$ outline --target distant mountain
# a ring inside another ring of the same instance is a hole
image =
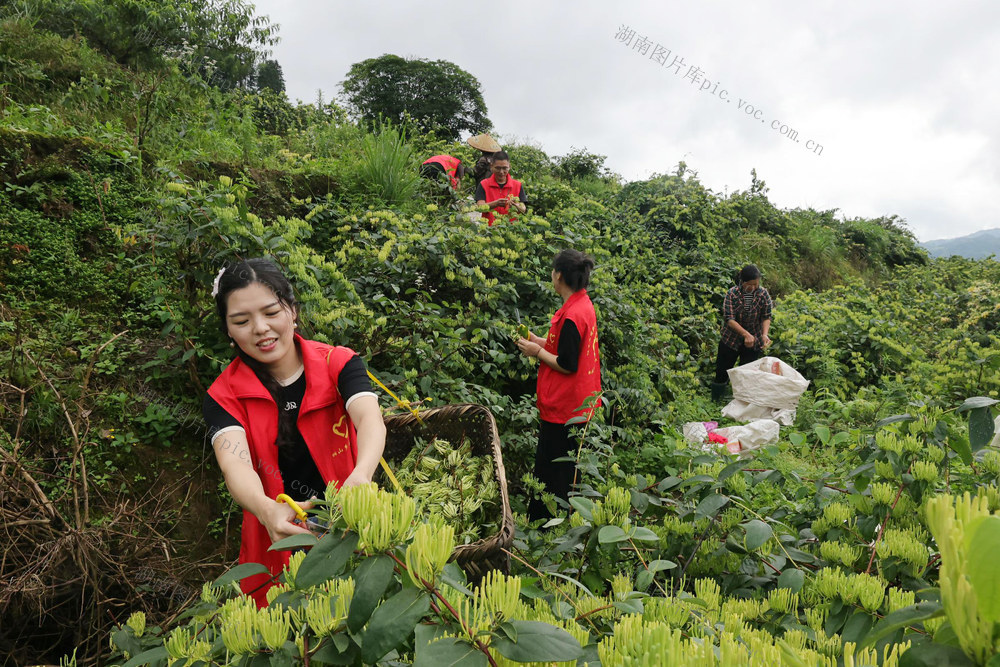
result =
[[[973,259],[983,259],[991,255],[995,255],[1000,259],[1000,228],[980,231],[966,236],[956,238],[933,240],[919,244],[926,249],[931,257],[945,257],[957,255]]]

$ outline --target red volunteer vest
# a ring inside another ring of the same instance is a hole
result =
[[[558,356],[558,346],[560,331],[566,319],[571,319],[578,329],[581,339],[581,344],[577,371],[567,375],[551,369],[545,364],[540,364],[537,386],[537,402],[541,419],[551,423],[564,424],[574,417],[585,416],[589,420],[593,413],[593,408],[586,411],[577,411],[587,397],[601,389],[600,372],[600,359],[595,310],[585,288],[574,293],[553,316],[544,348],[551,353]]]
[[[304,339],[296,333],[295,338],[302,355],[306,387],[298,417],[297,425],[324,481],[336,480],[340,484],[354,471],[357,458],[356,433],[338,390],[339,373],[355,353],[347,347],[336,347]],[[208,393],[231,415],[238,420],[245,430],[254,469],[262,481],[264,493],[272,499],[284,492],[283,480],[278,466],[277,437],[278,410],[274,400],[253,372],[241,359],[237,358],[223,372],[209,388]],[[251,512],[244,510],[239,563],[252,562],[264,564],[272,574],[279,574],[288,561],[289,551],[267,551],[272,543],[266,529]],[[243,579],[242,590],[247,593],[261,586],[253,596],[259,607],[266,606],[267,575],[262,574]]]
[[[457,176],[457,168],[461,162],[459,159],[448,155],[436,155],[423,162],[423,164],[437,163],[441,165],[449,176],[451,187],[457,190],[459,183]]]
[[[521,183],[509,175],[505,184],[501,186],[497,183],[495,175],[492,175],[480,182],[485,192],[485,197],[484,201],[489,202],[511,195],[516,199],[521,195]],[[492,210],[484,212],[481,216],[487,219],[489,227],[494,224],[495,214],[500,214],[505,215],[509,213],[509,206],[500,206]],[[512,221],[517,219],[512,217]]]

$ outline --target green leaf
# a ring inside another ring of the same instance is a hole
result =
[[[972,667],[974,664],[960,648],[932,643],[925,643],[912,646],[900,658],[898,667]]]
[[[430,601],[426,592],[413,588],[404,588],[377,608],[372,615],[363,639],[362,658],[366,664],[373,664],[377,662],[390,651],[402,645],[413,634],[415,626],[430,611]]]
[[[965,536],[967,555],[967,573],[978,600],[979,611],[985,620],[995,622],[1000,621],[1000,568],[997,567],[995,559],[1000,550],[1000,516],[992,515],[979,518],[971,522]]]
[[[914,420],[914,417],[908,413],[891,416],[880,420],[875,425],[876,430],[882,427],[893,423],[905,421],[910,421]]]
[[[623,529],[618,526],[607,525],[601,528],[598,534],[598,539],[601,544],[604,544],[622,542],[627,540],[628,536]]]
[[[296,589],[302,589],[312,587],[330,579],[340,574],[353,554],[358,542],[358,535],[349,531],[344,537],[331,533],[327,533],[308,554],[299,567],[295,579]]]
[[[978,451],[990,443],[994,434],[994,422],[990,408],[986,407],[970,410],[969,417],[969,439],[972,451],[974,452]]]
[[[859,610],[852,615],[845,624],[844,628],[841,634],[843,641],[857,644],[861,639],[865,637],[871,628],[873,619],[867,612]]]
[[[569,498],[569,503],[574,509],[580,513],[582,517],[588,521],[593,521],[593,517],[592,513],[594,506],[594,502],[586,498],[576,496]]]
[[[746,533],[745,544],[747,550],[754,550],[760,547],[768,541],[773,536],[773,530],[769,525],[762,521],[755,519],[743,524]]]
[[[461,639],[453,637],[449,637],[416,647],[415,656],[413,667],[480,667],[488,664],[488,660],[485,654],[476,647]]]
[[[233,568],[220,576],[214,581],[212,585],[219,588],[226,587],[231,583],[252,576],[260,574],[270,574],[267,567],[258,563],[243,563]]]
[[[943,607],[938,602],[919,602],[919,603],[891,612],[881,619],[867,635],[858,648],[873,646],[879,641],[901,628],[917,624],[929,619],[944,615]]]
[[[655,573],[664,570],[677,568],[678,564],[669,560],[658,559],[652,561],[647,565],[647,569],[651,572]]]
[[[141,665],[147,665],[156,661],[165,659],[169,657],[165,646],[162,645],[146,651],[135,656],[125,663],[122,667],[138,667]]]
[[[830,442],[831,432],[828,426],[821,425],[814,426],[814,431],[823,445],[827,445]]]
[[[949,432],[947,442],[948,446],[959,455],[959,456],[966,465],[971,465],[973,460],[972,455],[972,451],[969,440],[960,434],[953,432]]]
[[[513,642],[504,634],[494,633],[491,646],[508,659],[519,662],[557,662],[576,661],[582,654],[582,647],[574,637],[564,630],[544,622],[534,621],[512,621],[504,624],[511,626],[517,637],[517,643]]]
[[[633,531],[632,538],[641,541],[659,541],[659,536],[649,528],[643,527],[636,527]]]
[[[981,396],[967,398],[957,410],[957,412],[963,412],[969,410],[974,410],[989,407],[995,405],[1000,401],[989,397]]]
[[[354,572],[355,590],[350,606],[347,621],[347,625],[350,631],[355,633],[361,630],[372,614],[393,579],[393,560],[384,554],[365,559]]]
[[[724,506],[729,502],[729,497],[718,494],[711,494],[700,501],[695,509],[695,513],[702,516],[709,517],[713,516]]]
[[[792,432],[788,437],[790,442],[796,447],[800,447],[805,441],[805,437],[802,433],[796,432]]]
[[[267,550],[271,551],[290,550],[298,548],[309,547],[315,546],[318,541],[315,535],[307,533],[293,535],[273,543]]]
[[[357,644],[344,634],[335,634],[324,639],[321,647],[312,656],[313,661],[321,663],[337,665],[351,665],[357,663],[359,649]]]
[[[777,580],[778,587],[783,588],[787,588],[796,593],[800,591],[804,584],[804,572],[799,569],[787,569],[780,574]]]

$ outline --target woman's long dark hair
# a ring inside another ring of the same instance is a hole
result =
[[[244,288],[256,283],[268,288],[273,292],[281,305],[297,313],[298,305],[292,285],[276,266],[269,259],[255,258],[242,261],[225,269],[218,280],[218,289],[215,300],[221,328],[224,334],[228,335],[226,322],[228,306],[228,297],[233,291]],[[262,363],[254,359],[238,346],[236,346],[237,355],[254,373],[272,397],[278,407],[278,430],[275,444],[284,451],[295,442],[296,425],[291,413],[287,413],[281,408],[280,397],[281,386]]]
[[[590,274],[595,265],[593,259],[585,253],[572,249],[564,249],[557,254],[553,261],[553,269],[561,275],[564,283],[575,292],[585,288],[589,285]]]

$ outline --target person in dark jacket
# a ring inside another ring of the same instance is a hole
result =
[[[769,333],[771,322],[773,302],[767,290],[760,286],[761,273],[755,265],[747,265],[740,272],[740,283],[729,290],[724,298],[723,311],[723,322],[717,356],[715,377],[711,387],[713,400],[718,401],[722,399],[729,381],[727,371],[734,366],[737,360],[743,365],[760,358],[763,350],[771,344]]]

